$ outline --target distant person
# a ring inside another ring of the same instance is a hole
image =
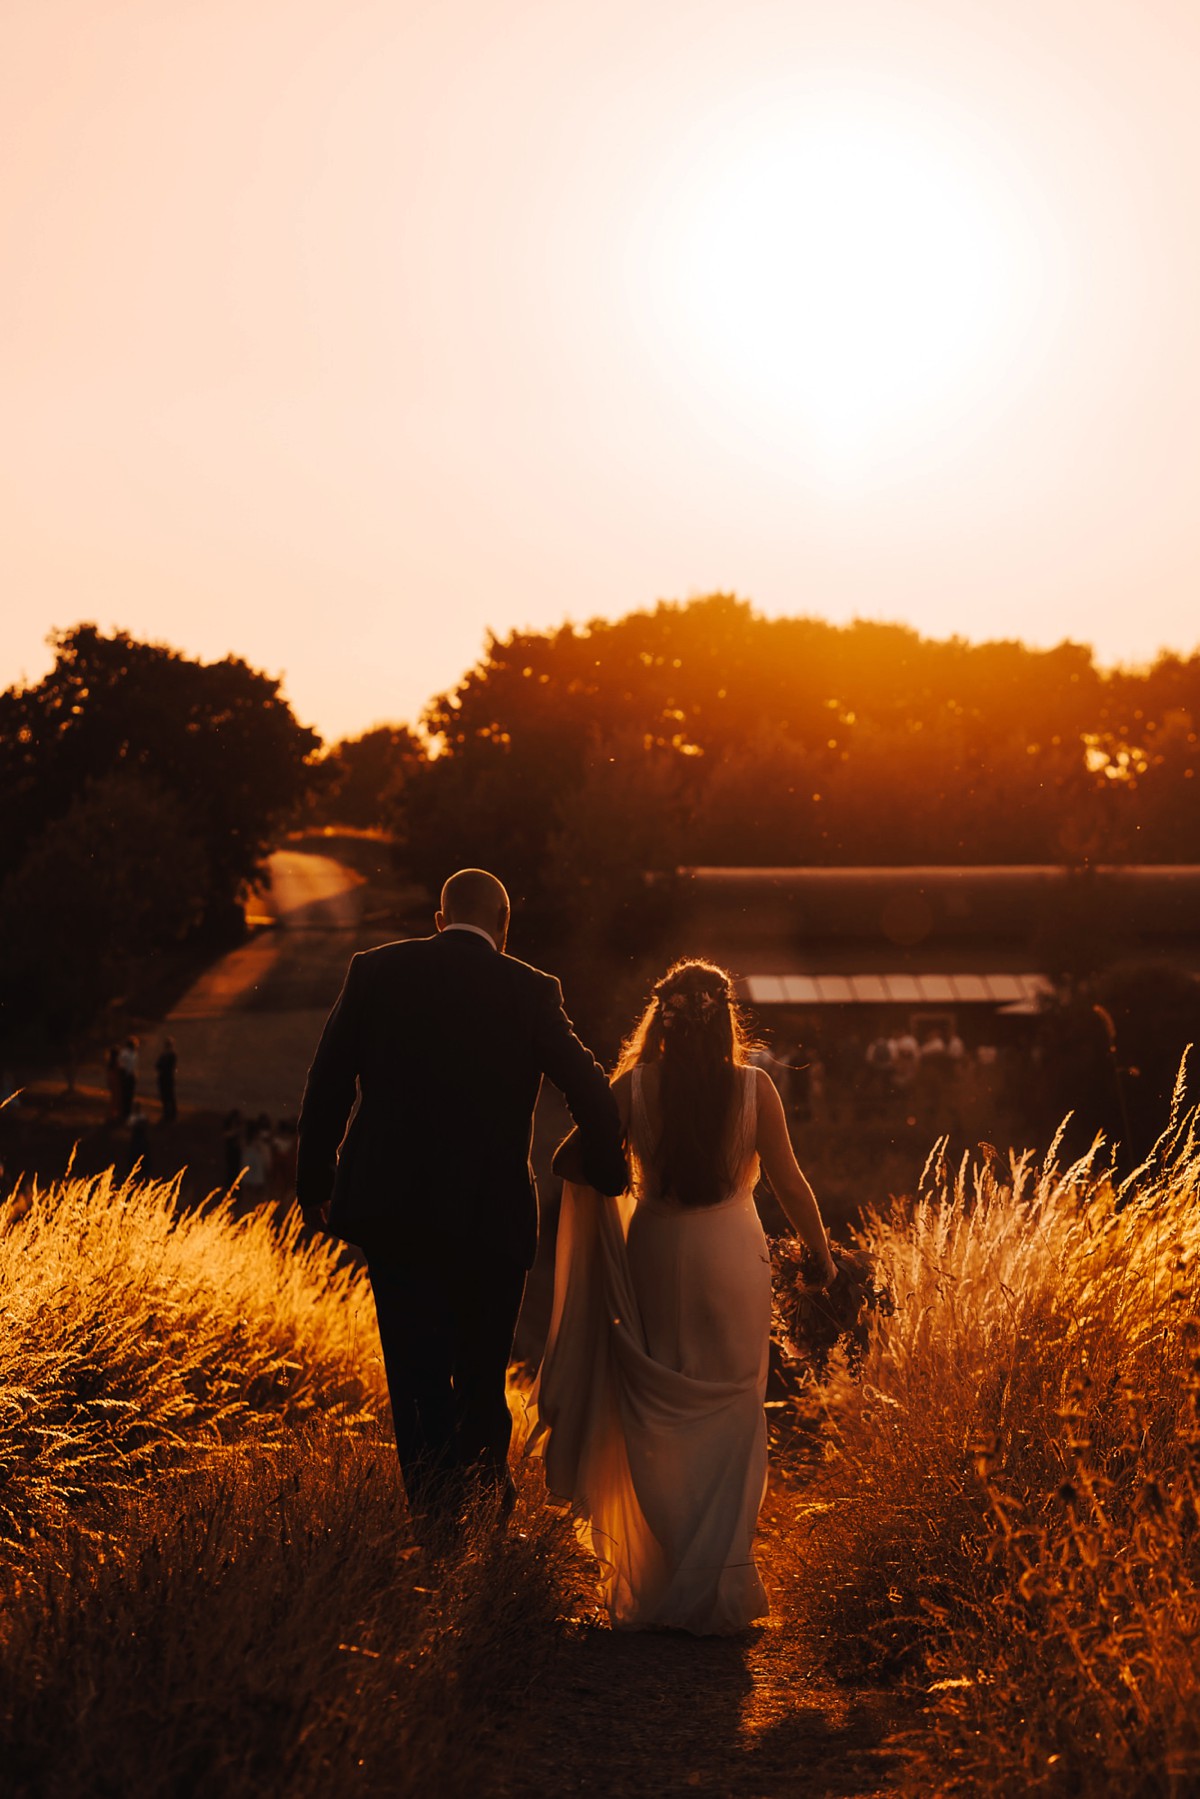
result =
[[[401,1470],[410,1506],[418,1519],[454,1521],[474,1496],[494,1498],[503,1517],[515,1496],[507,1462],[512,1425],[506,1397],[506,1376],[517,1317],[537,1238],[537,1197],[529,1160],[534,1109],[543,1075],[561,1091],[581,1133],[583,1165],[596,1188],[617,1194],[628,1179],[618,1107],[601,1067],[571,1030],[558,980],[504,953],[511,911],[504,885],[486,870],[464,869],[445,882],[432,937],[390,943],[354,956],[309,1071],[298,1127],[297,1196],[306,1219],[363,1248],[375,1300]]]
[[[129,1132],[129,1143],[128,1148],[130,1173],[140,1170],[144,1175],[147,1170],[150,1148],[149,1120],[141,1105],[134,1101],[128,1120]]]
[[[894,1043],[886,1034],[880,1033],[869,1043],[866,1054],[867,1072],[867,1095],[872,1110],[877,1112],[885,1109],[890,1102],[893,1094],[893,1081],[896,1059]]]
[[[950,1067],[945,1036],[939,1027],[933,1027],[921,1042],[917,1082],[918,1100],[925,1122],[937,1128],[944,1128],[950,1122],[946,1115],[947,1085]]]
[[[226,1112],[222,1127],[222,1148],[225,1188],[230,1189],[236,1184],[245,1166],[242,1113],[236,1108]]]
[[[109,1099],[109,1122],[120,1122],[122,1115],[122,1087],[120,1063],[120,1046],[112,1043],[107,1050],[105,1060],[105,1073]]]
[[[247,1127],[244,1151],[241,1190],[254,1198],[261,1198],[266,1195],[272,1164],[271,1135],[270,1119],[264,1115],[260,1115]]]
[[[164,1124],[171,1124],[177,1119],[176,1076],[178,1058],[173,1037],[166,1036],[155,1064],[157,1084],[161,1110],[161,1119]]]
[[[957,1130],[961,1127],[964,1109],[970,1097],[971,1074],[970,1061],[965,1043],[956,1028],[952,1027],[947,1035],[945,1061],[948,1121],[951,1128]]]
[[[914,1031],[907,1026],[894,1038],[894,1083],[901,1096],[906,1095],[915,1083],[920,1063],[920,1046]]]
[[[121,1123],[127,1123],[135,1103],[139,1068],[139,1039],[134,1035],[130,1035],[119,1050],[117,1058],[118,1084],[118,1118]]]

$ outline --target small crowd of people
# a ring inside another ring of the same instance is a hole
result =
[[[222,1136],[224,1186],[253,1202],[291,1201],[295,1186],[297,1120],[289,1117],[273,1122],[265,1111],[248,1118],[236,1107],[224,1116]]]
[[[137,1036],[131,1033],[120,1043],[110,1044],[104,1061],[109,1098],[109,1124],[128,1129],[127,1161],[129,1168],[146,1167],[150,1151],[150,1117],[139,1095],[141,1044]],[[162,1040],[154,1065],[160,1124],[167,1126],[174,1124],[178,1118],[177,1081],[178,1056],[173,1037],[166,1035]]]
[[[936,1025],[922,1033],[920,1040],[910,1027],[894,1035],[881,1033],[868,1044],[865,1057],[866,1071],[865,1092],[871,1110],[886,1110],[892,1101],[904,1102],[911,1093],[925,1107],[937,1105],[961,1070],[967,1053],[963,1041],[953,1026],[947,1031]]]
[[[122,1126],[131,1123],[135,1113],[141,1111],[138,1093],[141,1045],[138,1036],[131,1034],[120,1044],[111,1044],[106,1054],[105,1067],[110,1100],[109,1120]],[[169,1035],[163,1037],[154,1066],[161,1123],[173,1124],[178,1116],[176,1084],[178,1057],[174,1039]]]
[[[990,1043],[968,1047],[952,1022],[932,1022],[920,1030],[907,1023],[865,1039],[853,1031],[825,1032],[819,1042],[779,1041],[773,1049],[758,1049],[751,1058],[772,1077],[792,1120],[838,1123],[901,1115],[923,1122],[944,1117],[953,1125],[960,1109],[977,1087],[987,1087],[999,1073],[1000,1051]]]
[[[222,1127],[223,1186],[254,1203],[290,1200],[294,1189],[297,1126],[295,1118],[272,1119],[265,1111],[248,1117],[237,1107],[226,1113]],[[139,1093],[141,1042],[132,1034],[107,1049],[106,1062],[110,1125],[128,1130],[126,1158],[129,1168],[149,1163],[151,1116]],[[160,1123],[170,1126],[178,1119],[177,1079],[178,1055],[174,1039],[164,1035],[153,1065]]]

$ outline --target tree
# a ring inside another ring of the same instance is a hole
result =
[[[334,745],[312,771],[316,782],[310,816],[315,824],[344,825],[369,831],[392,823],[401,805],[411,771],[426,760],[426,751],[417,736],[405,725],[384,725]]]
[[[145,956],[181,940],[200,920],[209,890],[209,873],[202,849],[172,795],[138,770],[122,768],[88,784],[63,815],[50,821],[28,849],[18,869],[0,886],[0,1014],[5,1038],[63,1049],[71,1065],[77,1040]]]
[[[207,868],[206,917],[217,919],[258,876],[278,821],[300,803],[310,779],[309,763],[321,740],[296,722],[277,681],[232,656],[208,665],[163,646],[139,642],[118,631],[107,637],[93,624],[54,634],[55,665],[41,684],[0,694],[0,878],[14,873],[46,826],[64,817],[90,783],[119,772],[137,771],[173,797]]]

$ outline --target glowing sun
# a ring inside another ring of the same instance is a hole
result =
[[[834,465],[898,453],[999,394],[1037,311],[1038,269],[1032,219],[978,144],[907,105],[874,96],[838,95],[748,112],[698,141],[656,192],[641,250],[654,324],[700,407],[757,440],[760,448]]]

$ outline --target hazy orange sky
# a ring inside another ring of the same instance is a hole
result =
[[[721,587],[769,612],[901,618],[930,633],[1090,641],[1104,661],[1197,647],[1200,553],[1200,8],[1180,0],[986,0],[688,3],[683,0],[372,0],[9,0],[0,20],[0,108],[6,144],[0,202],[0,458],[4,600],[0,684],[45,672],[47,630],[91,617],[211,658],[232,649],[284,678],[298,716],[332,736],[406,718],[477,659],[485,630],[589,618]]]

